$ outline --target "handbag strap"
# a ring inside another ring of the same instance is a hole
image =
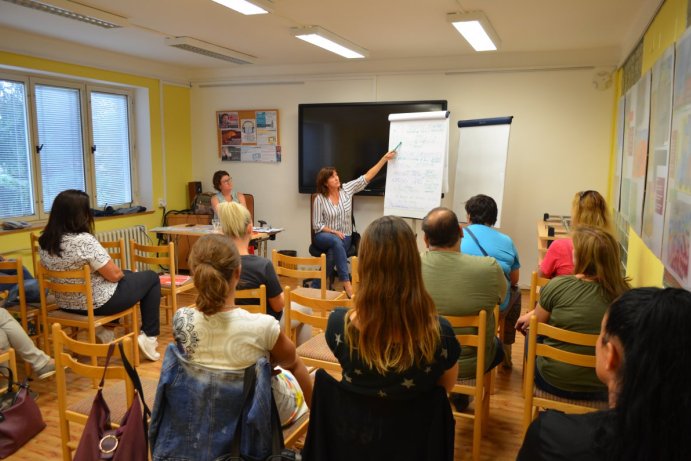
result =
[[[148,420],[151,415],[151,411],[145,401],[143,389],[140,378],[135,368],[131,365],[126,357],[122,341],[118,341],[118,345],[123,365],[135,388],[142,405],[143,421],[145,432],[148,435]],[[148,436],[144,439],[148,446]]]
[[[463,231],[467,232],[479,248],[483,255],[484,256],[489,256],[485,249],[482,246],[474,234],[469,228],[470,227],[466,227]],[[505,278],[509,281],[509,286],[511,286],[511,283],[508,275],[502,269],[502,273],[503,273]]]

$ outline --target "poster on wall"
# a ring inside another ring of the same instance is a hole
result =
[[[676,60],[673,87],[674,88],[670,148],[668,185],[663,237],[662,261],[666,268],[683,288],[691,289],[691,278],[689,273],[691,245],[691,82],[691,35],[688,30],[676,44]]]
[[[219,156],[222,161],[238,162],[281,163],[281,149],[279,141],[278,110],[224,110],[216,112],[218,145],[219,145]]]
[[[639,81],[629,89],[626,95],[626,112],[624,138],[624,146],[622,168],[622,182],[620,200],[620,213],[636,233],[641,234],[642,220],[642,213],[648,152],[649,125],[650,117],[650,89],[651,75],[650,71],[641,77]]]
[[[670,142],[670,135],[672,111],[672,98],[674,66],[674,47],[670,46],[663,55],[654,65],[652,70],[649,156],[646,177],[645,197],[643,206],[642,239],[657,257],[661,259],[664,222],[664,217],[667,188]]]
[[[623,158],[624,131],[625,113],[625,105],[626,99],[624,95],[619,98],[617,113],[615,138],[616,142],[615,149],[615,165],[613,174],[612,189],[611,193],[612,201],[610,207],[618,212],[620,206],[621,178]]]

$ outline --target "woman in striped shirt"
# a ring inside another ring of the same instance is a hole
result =
[[[352,224],[352,196],[363,190],[387,162],[395,156],[396,152],[392,150],[383,155],[380,160],[363,175],[352,181],[342,184],[335,167],[324,167],[319,171],[316,182],[318,194],[315,198],[313,209],[314,244],[324,252],[331,252],[341,281],[348,296],[352,297],[352,290],[347,263],[347,251],[351,244]]]

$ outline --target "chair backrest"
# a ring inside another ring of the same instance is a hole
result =
[[[157,273],[161,272],[161,266],[167,268],[166,272],[170,274],[172,279],[176,275],[175,247],[173,242],[163,245],[146,245],[140,244],[130,239],[130,270],[136,271],[138,267],[146,266]]]
[[[32,258],[33,274],[37,277],[39,262],[39,252],[40,246],[38,241],[39,235],[31,231],[30,236],[30,241]]]
[[[70,407],[68,385],[74,386],[76,381],[74,375],[86,378],[97,383],[103,375],[104,366],[92,364],[100,358],[106,358],[109,348],[108,344],[95,344],[78,341],[71,338],[63,331],[59,322],[52,325],[52,333],[56,374],[59,420],[63,456],[63,460],[67,461],[72,459],[71,452],[76,449],[77,443],[70,440],[70,423],[77,423],[84,425],[87,419],[90,405],[86,405],[85,412],[80,412]],[[120,397],[124,396],[124,402],[109,402],[112,408],[116,404],[128,409],[134,400],[134,387],[123,365],[114,364],[112,358],[105,375],[107,381],[120,380],[118,391],[122,390],[124,385],[124,394],[118,393]],[[122,339],[126,358],[133,364],[133,344],[131,338],[127,337]],[[94,362],[86,363],[77,359],[75,355],[90,357]],[[113,358],[120,358],[119,348],[115,347]],[[70,378],[67,378],[67,368],[71,371]]]
[[[18,288],[18,296],[20,311],[22,315],[22,319],[25,320],[27,307],[24,283],[24,278],[22,258],[18,257],[14,260],[10,260],[0,261],[0,284],[16,284]],[[8,271],[14,271],[15,275],[6,275]],[[23,324],[26,331],[27,326]]]
[[[322,330],[326,329],[329,313],[334,309],[338,307],[345,307],[349,308],[354,306],[354,299],[343,298],[339,299],[320,299],[304,296],[292,290],[289,286],[284,287],[284,299],[285,303],[284,314],[284,326],[286,335],[292,337],[291,326],[291,321],[297,321]],[[293,302],[309,309],[311,309],[311,313],[290,308]]]
[[[477,315],[467,316],[444,316],[449,322],[452,328],[471,328],[474,330],[456,334],[456,338],[461,346],[476,348],[477,354],[475,378],[478,383],[482,382],[483,377],[485,373],[485,364],[487,329],[487,312],[483,309]],[[478,402],[482,400],[482,390],[481,386],[475,386],[473,390],[477,398]],[[458,384],[454,386],[465,387]],[[467,395],[468,389],[465,390]]]
[[[90,322],[93,318],[93,296],[91,282],[91,271],[89,265],[85,265],[80,269],[64,271],[56,271],[47,269],[43,264],[39,264],[38,269],[38,276],[42,305],[45,304],[45,290],[47,289],[55,293],[73,293],[80,294],[84,303],[77,306],[72,306],[60,305],[60,307],[71,308],[86,308]]]
[[[254,198],[253,194],[245,193],[243,193],[243,194],[245,198],[246,206],[249,211],[251,216],[251,220],[254,227]]]
[[[238,304],[239,307],[253,313],[267,314],[267,309],[266,286],[262,283],[259,287],[255,288],[241,289],[237,289],[235,293],[235,299],[252,299],[259,302],[255,304]]]
[[[533,407],[533,401],[538,400],[534,396],[534,388],[535,366],[537,357],[541,356],[575,366],[595,368],[596,364],[596,355],[577,353],[563,350],[537,341],[537,337],[548,338],[561,342],[574,345],[595,347],[599,334],[588,334],[561,329],[538,321],[534,314],[530,319],[527,346],[527,352],[523,388],[525,401],[524,422],[524,430],[528,427],[534,416]],[[603,405],[595,402],[583,407],[567,402],[563,404],[556,400],[553,406],[548,406],[562,411],[580,413],[592,411]],[[540,406],[544,406],[546,399],[540,399]]]
[[[127,269],[126,264],[126,249],[125,244],[123,238],[116,241],[100,242],[101,246],[106,249],[112,259],[120,269],[124,270]]]
[[[274,249],[272,252],[272,261],[276,275],[295,278],[301,281],[305,279],[312,278],[320,279],[321,283],[321,298],[325,298],[327,286],[326,277],[326,255],[322,253],[319,257],[295,257],[282,254]],[[318,266],[318,269],[299,269],[299,266]]]
[[[16,357],[15,350],[11,347],[6,350],[0,351],[0,364],[4,364],[6,366],[12,371],[14,380],[18,379],[16,363]],[[0,394],[5,393],[7,389],[7,385],[2,385],[0,388]]]
[[[321,368],[316,373],[308,430],[302,455],[304,461],[326,460],[337,461],[368,459],[386,460],[405,459],[450,461],[454,459],[454,421],[445,391],[442,387],[435,387],[430,391],[406,400],[389,399],[355,393],[337,381]]]
[[[529,300],[529,310],[534,309],[537,302],[539,302],[539,293],[540,289],[546,285],[549,281],[551,280],[543,277],[539,277],[537,272],[533,271],[531,275],[530,297]]]
[[[351,263],[352,281],[351,280],[352,286],[353,294],[357,293],[359,287],[360,281],[358,269],[359,267],[359,261],[357,256],[353,256],[351,259]]]

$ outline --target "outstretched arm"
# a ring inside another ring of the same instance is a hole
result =
[[[380,160],[365,173],[364,177],[368,183],[374,178],[383,167],[390,159],[394,158],[397,152],[394,150],[386,153],[382,156]]]

